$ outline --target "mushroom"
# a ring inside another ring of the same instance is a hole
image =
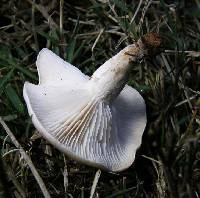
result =
[[[141,95],[134,89],[126,84],[130,70],[135,63],[143,57],[146,52],[146,46],[143,40],[139,39],[136,43],[128,46],[107,61],[95,71],[91,78],[83,74],[78,68],[63,60],[51,51],[47,49],[42,49],[39,54],[36,62],[39,78],[39,84],[37,85],[25,82],[23,93],[24,98],[26,102],[29,114],[35,127],[45,139],[62,152],[74,159],[88,165],[111,171],[121,171],[129,167],[134,161],[136,150],[140,146],[143,133],[146,123],[146,112],[145,103]]]

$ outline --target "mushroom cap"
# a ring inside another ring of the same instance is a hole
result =
[[[34,125],[44,138],[62,152],[73,158],[86,164],[111,171],[121,171],[129,167],[134,161],[136,150],[140,146],[143,132],[146,124],[146,112],[144,100],[138,92],[130,86],[126,85],[116,99],[111,102],[106,101],[100,98],[95,97],[88,85],[90,78],[82,73],[79,69],[66,62],[49,50],[45,48],[38,55],[36,63],[39,76],[39,84],[35,85],[27,82],[24,85],[23,94],[28,110],[30,116]]]

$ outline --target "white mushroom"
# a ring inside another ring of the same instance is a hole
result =
[[[140,39],[136,44],[130,45],[111,58],[95,71],[91,78],[85,75],[77,68],[63,60],[48,49],[44,49],[39,53],[36,64],[39,76],[39,84],[36,85],[26,82],[24,86],[23,94],[27,105],[28,111],[34,125],[44,138],[62,152],[75,159],[89,165],[112,171],[120,171],[129,167],[134,161],[136,150],[140,146],[143,132],[146,124],[146,113],[144,100],[136,90],[126,84],[128,78],[128,74],[134,64],[129,63],[138,61],[144,54],[144,45]]]

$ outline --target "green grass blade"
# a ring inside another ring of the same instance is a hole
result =
[[[32,79],[37,81],[38,79],[38,77],[30,71],[24,67],[17,65],[14,67],[19,70],[27,76],[31,78]]]
[[[9,73],[1,78],[0,79],[0,97],[2,93],[6,84],[9,82],[12,77],[13,71],[14,73],[14,69],[15,68],[11,69]]]
[[[73,58],[74,54],[75,47],[76,43],[76,39],[72,39],[71,42],[70,41],[68,46],[67,53],[67,61],[71,63],[72,63]]]
[[[122,11],[124,12],[128,12],[128,8],[125,2],[126,1],[116,0],[112,0],[112,2],[114,2],[117,7]]]
[[[129,192],[135,189],[136,189],[136,187],[132,187],[132,188],[122,190],[112,194],[112,195],[107,196],[104,198],[113,198],[118,197],[122,195],[124,195]]]
[[[40,34],[40,35],[48,40],[50,40],[53,44],[57,44],[58,41],[52,36],[49,35],[49,34],[42,31],[39,31],[38,29],[37,33]]]
[[[8,85],[5,90],[5,92],[9,100],[13,106],[19,113],[23,114],[24,112],[24,108],[23,104],[20,99],[17,93],[14,88],[10,85]]]
[[[79,56],[84,46],[85,42],[82,42],[80,46],[75,52],[73,56],[72,61],[72,63],[74,59]]]

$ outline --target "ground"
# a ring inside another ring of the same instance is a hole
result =
[[[161,46],[155,46],[151,53],[138,64],[133,66],[128,83],[139,91],[146,102],[148,123],[144,133],[141,147],[138,149],[135,162],[129,169],[119,173],[102,172],[94,197],[112,198],[153,197],[191,198],[200,196],[200,117],[199,113],[200,101],[199,97],[200,73],[200,0],[191,1],[177,0],[173,1],[135,0],[130,1],[110,0],[57,1],[39,0],[0,0],[0,115],[31,159],[52,197],[64,197],[85,198],[89,196],[95,173],[97,169],[83,165],[65,156],[46,142],[43,138],[39,137],[28,115],[24,100],[22,96],[23,85],[26,80],[37,84],[38,78],[35,63],[38,52],[45,47],[49,48],[69,62],[76,66],[85,74],[90,75],[103,63],[121,49],[149,32],[153,32],[159,34],[162,40]],[[0,174],[0,197],[43,197],[42,192],[26,161],[8,136],[4,128],[0,125],[0,149],[1,153]]]

